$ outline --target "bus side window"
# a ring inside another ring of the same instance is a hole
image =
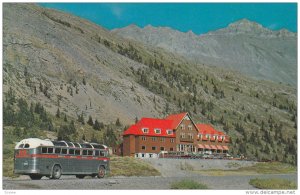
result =
[[[29,144],[25,144],[24,148],[29,148],[30,147]]]
[[[102,151],[100,151],[100,156],[105,156],[105,153]]]
[[[75,155],[80,155],[80,150],[75,150]]]
[[[82,150],[82,155],[87,155],[87,150]]]
[[[52,154],[53,152],[53,148],[48,148],[48,153]]]
[[[55,148],[55,154],[60,154],[61,152],[61,148]]]
[[[63,148],[61,151],[62,154],[67,154],[67,149]]]
[[[100,152],[101,151],[97,150],[95,152],[95,156],[99,156]]]
[[[75,153],[74,149],[69,149],[69,153],[70,155],[74,155],[74,151]]]
[[[88,150],[88,154],[89,156],[93,155],[93,151],[92,150]]]
[[[20,144],[18,148],[23,148],[24,144]]]
[[[42,147],[42,148],[41,152],[45,154],[46,152],[47,154],[47,148],[46,147]]]

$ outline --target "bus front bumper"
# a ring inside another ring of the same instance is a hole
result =
[[[16,170],[15,168],[14,173],[17,174],[39,174],[40,172],[40,170],[39,169],[35,169],[34,171],[34,169],[30,170]]]

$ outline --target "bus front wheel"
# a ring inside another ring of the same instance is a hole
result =
[[[31,179],[32,180],[39,180],[43,177],[41,175],[31,174],[33,175],[29,175],[29,176]]]
[[[55,165],[52,170],[52,175],[51,179],[59,179],[61,176],[62,172],[61,171],[61,167],[59,165]]]
[[[98,172],[97,177],[100,178],[104,178],[105,174],[106,174],[106,170],[105,170],[104,166],[100,166]]]

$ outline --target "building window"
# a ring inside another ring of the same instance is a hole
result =
[[[173,138],[169,140],[171,141],[169,142],[174,143],[174,139]]]
[[[156,147],[154,146],[153,145],[152,150],[156,150]]]
[[[161,134],[161,129],[155,129],[155,133],[157,134]]]
[[[141,154],[142,157],[145,157],[145,154]]]
[[[185,128],[184,124],[181,124],[180,128],[181,126],[181,130],[184,130]]]
[[[173,148],[170,148],[170,151],[173,151]]]
[[[143,133],[149,133],[149,129],[147,128],[142,128]]]
[[[144,141],[146,141],[146,137],[144,136],[143,135],[141,139]]]
[[[188,125],[188,130],[192,130],[192,125]]]
[[[143,146],[141,147],[143,151],[144,150],[146,149],[146,146]]]
[[[165,142],[165,138],[163,137],[162,136],[160,140],[162,141],[160,142]]]
[[[149,154],[149,158],[152,158],[153,156],[153,154]]]
[[[185,138],[185,133],[181,133],[180,136],[180,138]]]
[[[137,154],[135,154],[135,156],[137,159],[139,155]]]
[[[156,137],[152,137],[152,141],[156,141]]]
[[[167,130],[167,134],[169,135],[173,135],[173,130]]]
[[[160,150],[163,151],[166,149],[164,147],[160,147]]]

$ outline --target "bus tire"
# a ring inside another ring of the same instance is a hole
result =
[[[52,170],[52,174],[51,179],[59,179],[60,178],[62,173],[61,168],[59,165],[54,165],[53,169]]]
[[[85,176],[86,175],[76,175],[76,178],[83,179]]]
[[[30,180],[40,180],[42,177],[42,175],[41,175],[32,174],[28,176],[32,179]]]
[[[104,178],[106,174],[106,171],[104,166],[99,166],[97,177],[100,178]]]

